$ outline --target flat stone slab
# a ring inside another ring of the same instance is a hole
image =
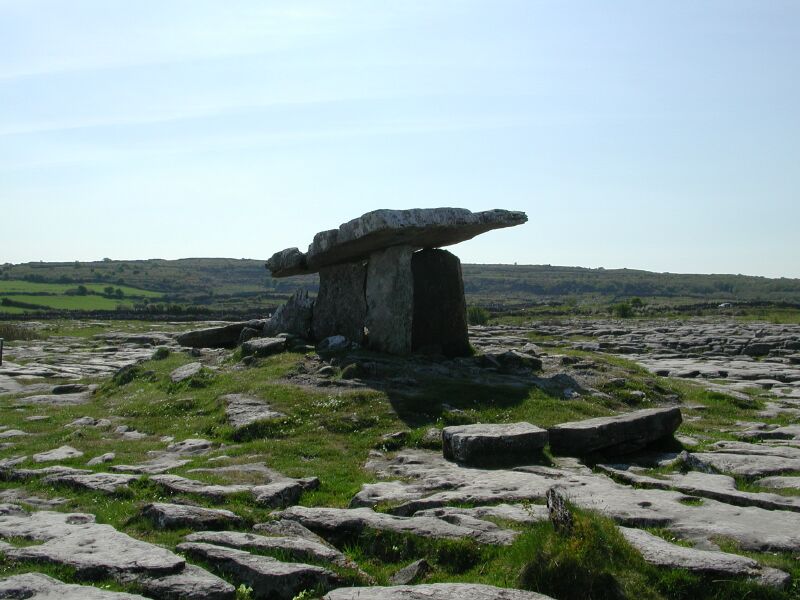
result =
[[[510,465],[530,463],[535,461],[548,441],[548,431],[526,422],[506,424],[482,424],[444,427],[442,434],[444,458],[468,465]]]
[[[42,600],[145,600],[143,596],[104,590],[93,586],[67,584],[43,574],[37,573],[25,573],[0,580],[0,598]]]
[[[236,345],[243,329],[248,326],[248,322],[237,322],[224,325],[211,327],[190,331],[180,334],[176,337],[176,341],[182,346],[196,348],[217,348],[232,347]]]
[[[142,575],[119,578],[124,582],[133,582],[150,597],[168,600],[235,600],[236,591],[233,585],[201,568],[187,563],[185,567],[180,573],[158,577],[150,577]]]
[[[191,462],[189,459],[182,459],[175,457],[159,457],[146,462],[134,465],[114,465],[110,467],[111,470],[121,472],[127,472],[145,474],[156,474],[163,473],[169,470],[183,466]]]
[[[800,490],[800,476],[775,476],[773,477],[768,477],[757,480],[755,484],[763,487],[775,489],[793,489]]]
[[[337,588],[324,596],[322,600],[455,600],[553,600],[548,596],[533,592],[476,584],[439,583],[406,586],[364,587]]]
[[[327,562],[341,566],[352,567],[350,561],[339,551],[330,545],[294,536],[270,536],[234,531],[204,531],[185,535],[184,542],[199,542],[234,548],[251,552],[261,552],[278,551],[296,561],[306,561]]]
[[[672,435],[676,430],[682,421],[680,408],[664,408],[646,409],[609,417],[603,417],[559,424],[548,429],[551,449],[554,453],[572,455],[584,455],[600,451],[621,452],[630,452],[644,447],[653,442]]]
[[[706,453],[691,453],[691,465],[695,468],[699,468],[748,477],[760,477],[800,471],[800,458],[794,458],[765,454],[741,454],[714,452]]]
[[[143,507],[141,514],[146,518],[151,519],[157,528],[162,529],[184,527],[204,529],[218,529],[241,524],[242,518],[230,511],[222,509],[213,509],[188,505],[161,503],[152,503]]]
[[[619,527],[620,531],[628,542],[639,551],[646,562],[663,568],[682,569],[705,575],[730,576],[752,579],[763,585],[784,589],[790,582],[792,578],[785,572],[775,569],[761,566],[757,561],[743,556],[717,551],[702,550],[673,544],[646,531],[631,528]]]
[[[95,523],[93,515],[78,513],[65,513],[46,511],[28,513],[13,505],[4,505],[0,515],[0,538],[18,537],[41,542],[42,544],[14,548],[5,550],[5,555],[13,560],[30,560],[62,565],[76,569],[77,574],[82,577],[114,576],[121,573],[145,573],[155,577],[180,572],[185,567],[185,561],[171,552],[158,546],[132,538],[108,525]]]
[[[68,445],[65,445],[58,448],[45,452],[35,454],[31,457],[36,463],[66,460],[82,457],[84,453]]]
[[[372,211],[343,224],[339,228],[318,233],[305,254],[293,247],[274,254],[266,264],[273,277],[280,277],[315,272],[326,266],[357,261],[366,257],[373,252],[396,246],[409,246],[413,248],[436,248],[459,243],[491,230],[523,224],[527,221],[526,213],[501,210],[493,210],[474,213],[466,209],[452,208],[435,208],[431,209],[385,210]]]
[[[127,488],[130,483],[139,479],[139,475],[132,475],[113,473],[104,473],[103,472],[88,474],[58,474],[47,476],[41,480],[45,483],[51,483],[64,484],[79,488],[108,493],[115,493],[121,489]]]
[[[17,404],[26,405],[68,406],[74,406],[84,404],[90,401],[91,397],[91,392],[81,392],[83,393],[59,394],[43,394],[27,396],[16,400]]]
[[[187,493],[200,495],[215,501],[221,501],[231,495],[246,493],[250,492],[254,486],[250,485],[225,485],[209,484],[175,475],[167,474],[157,474],[150,477],[150,481],[160,485],[173,492],[180,493]]]
[[[334,508],[312,508],[295,506],[278,513],[280,518],[294,520],[327,539],[345,539],[357,536],[364,530],[389,531],[402,534],[409,534],[438,539],[454,539],[471,538],[481,543],[500,545],[510,545],[517,536],[517,532],[503,529],[487,521],[474,520],[468,524],[454,524],[437,518],[427,517],[406,517],[379,513],[367,508],[342,509]]]
[[[199,374],[203,366],[200,362],[192,362],[174,369],[170,374],[171,381],[175,383],[179,383]]]
[[[228,575],[252,588],[254,600],[263,599],[291,600],[302,591],[312,589],[329,589],[341,584],[340,578],[334,573],[321,567],[300,563],[286,563],[271,557],[256,555],[237,549],[196,542],[186,542],[178,545],[177,550],[192,558],[201,560],[205,563],[211,565],[217,570]]]
[[[240,429],[258,421],[282,418],[286,415],[273,409],[262,399],[242,394],[228,394],[220,397],[226,404],[226,415],[233,428]]]

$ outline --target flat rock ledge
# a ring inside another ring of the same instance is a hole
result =
[[[215,570],[228,575],[252,588],[254,599],[292,600],[295,596],[305,590],[318,589],[328,590],[343,583],[337,574],[322,567],[300,563],[286,563],[271,557],[251,554],[245,551],[198,542],[186,542],[178,545],[177,550],[191,558],[197,559],[212,566]]]
[[[366,599],[375,600],[462,600],[553,600],[548,596],[533,592],[476,584],[441,583],[407,586],[337,588],[324,596],[322,600],[362,600]]]
[[[143,596],[104,590],[96,587],[71,584],[67,584],[46,575],[38,573],[25,573],[0,580],[0,598],[46,600],[144,600]]]
[[[481,424],[445,427],[442,432],[443,452],[445,458],[467,465],[515,465],[535,462],[548,440],[548,432],[527,422],[508,424]]]
[[[645,561],[656,566],[674,569],[683,569],[706,575],[728,576],[741,577],[755,580],[759,584],[780,589],[785,588],[791,581],[790,575],[777,569],[762,566],[755,560],[742,556],[718,551],[704,550],[676,545],[643,530],[623,527],[619,527],[620,531],[628,542],[639,551]]]
[[[163,529],[184,527],[206,529],[219,529],[243,523],[241,517],[230,511],[222,509],[213,509],[195,506],[164,503],[154,503],[144,506],[141,512],[142,516],[151,520],[157,528]]]
[[[558,454],[578,456],[599,452],[628,453],[642,448],[653,442],[673,435],[682,421],[680,409],[676,407],[639,410],[619,415],[558,424],[548,429],[551,450]]]

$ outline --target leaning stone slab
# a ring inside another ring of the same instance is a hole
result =
[[[283,352],[286,347],[286,339],[278,337],[273,338],[267,337],[262,338],[254,338],[244,342],[241,347],[242,356],[249,356],[264,357]]]
[[[366,258],[372,253],[392,246],[405,245],[415,248],[436,248],[459,243],[491,230],[523,224],[528,220],[524,213],[501,210],[494,210],[475,213],[465,209],[451,208],[436,208],[432,209],[384,210],[372,211],[341,225],[338,229],[326,231],[317,234],[305,255],[294,247],[274,254],[266,263],[274,278],[314,272],[325,266],[350,262]]]
[[[194,565],[186,564],[185,568],[178,573],[159,577],[151,577],[142,575],[117,578],[125,583],[134,583],[145,593],[152,598],[157,598],[161,600],[234,600],[236,593],[234,586],[203,569]]]
[[[445,427],[442,432],[443,452],[445,458],[467,465],[510,465],[532,463],[541,452],[548,440],[548,432],[527,422],[508,424],[481,424]]]
[[[375,600],[524,600],[551,600],[550,597],[533,592],[476,584],[439,583],[407,586],[338,588],[323,596],[323,600],[360,600],[364,599]]]
[[[315,310],[316,303],[313,298],[309,298],[307,290],[297,290],[286,303],[278,307],[273,315],[266,322],[263,329],[263,336],[274,337],[281,333],[287,333],[305,339],[311,339],[312,323],[312,315]]]
[[[188,505],[161,503],[153,503],[145,506],[141,512],[142,516],[151,520],[157,528],[162,529],[184,527],[199,529],[219,529],[243,523],[241,517],[230,511],[222,509],[213,509]]]
[[[192,558],[201,560],[206,563],[213,565],[216,570],[228,575],[252,588],[254,599],[276,600],[290,600],[303,591],[320,588],[329,589],[341,583],[339,577],[334,573],[321,567],[299,563],[286,563],[270,557],[251,554],[241,550],[202,543],[186,542],[177,546],[177,550]]]
[[[6,505],[0,513],[0,538],[19,537],[44,543],[6,550],[5,555],[12,560],[28,560],[62,565],[73,568],[80,577],[93,577],[114,576],[121,573],[143,573],[155,576],[171,574],[181,571],[185,565],[185,561],[167,550],[146,542],[134,539],[110,526],[95,523],[93,515],[44,511],[28,513],[12,505]]]
[[[550,446],[554,453],[572,455],[583,455],[601,451],[622,453],[634,451],[673,434],[682,421],[680,408],[668,408],[646,409],[610,417],[603,417],[560,424],[549,428]]]
[[[143,596],[104,590],[97,587],[67,584],[43,574],[37,573],[25,573],[0,580],[0,598],[42,600],[144,600]]]
[[[294,536],[267,536],[235,531],[204,531],[187,535],[183,540],[187,542],[200,542],[239,549],[245,551],[262,553],[278,551],[296,561],[307,561],[326,562],[348,567],[352,565],[342,553],[328,544],[321,543]]]
[[[283,413],[271,409],[269,405],[261,399],[241,394],[229,394],[221,396],[221,400],[225,402],[226,408],[226,415],[233,428],[240,429],[258,421],[267,420],[285,417]]]
[[[238,322],[225,325],[186,332],[177,336],[177,342],[182,346],[197,348],[213,348],[232,347],[236,345],[243,329],[248,326],[257,325],[256,329],[262,327],[264,322]]]
[[[630,545],[638,550],[646,562],[663,568],[682,569],[705,575],[742,577],[755,580],[760,584],[778,588],[785,588],[792,578],[785,572],[775,569],[761,566],[757,561],[743,556],[717,551],[704,550],[676,545],[643,530],[624,527],[618,528]]]
[[[506,530],[483,520],[477,528],[472,522],[469,526],[451,524],[446,521],[430,517],[403,517],[376,512],[367,508],[348,509],[326,508],[313,508],[294,506],[279,513],[279,518],[296,520],[306,527],[328,539],[347,539],[357,536],[364,530],[389,531],[402,534],[409,534],[438,539],[454,539],[471,538],[481,543],[497,545],[507,545],[512,543],[517,536],[517,532]]]

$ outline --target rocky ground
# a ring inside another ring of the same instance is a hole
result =
[[[67,336],[48,335],[42,327],[40,339],[7,343],[0,375],[0,576],[0,597],[151,598],[476,598],[797,598],[800,543],[800,326],[710,321],[577,321],[471,328],[475,357],[448,360],[430,357],[396,358],[346,347],[318,353],[292,340],[277,338],[234,350],[182,348],[175,328],[163,325],[122,330],[99,324],[74,324]]]

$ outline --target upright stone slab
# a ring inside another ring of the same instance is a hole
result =
[[[362,343],[367,310],[366,291],[367,266],[361,261],[321,268],[319,291],[314,305],[312,330],[314,339],[318,341],[334,335],[341,335],[354,342]]]
[[[438,249],[425,249],[413,254],[411,264],[413,279],[413,305],[412,350],[416,352],[443,354],[450,357],[470,355],[465,298],[460,259],[450,252]]]
[[[394,246],[370,255],[367,268],[366,291],[366,299],[367,307],[366,324],[369,334],[369,346],[375,350],[392,354],[406,355],[411,352],[412,344],[413,297],[414,293],[411,265],[413,248],[407,246]]]

